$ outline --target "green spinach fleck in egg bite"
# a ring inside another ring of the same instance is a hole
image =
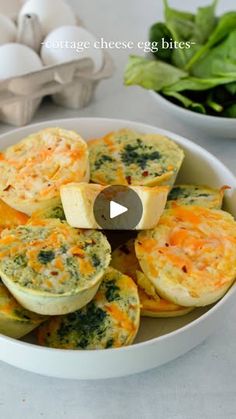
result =
[[[226,185],[219,189],[210,188],[209,186],[197,185],[185,184],[180,185],[175,185],[171,190],[168,196],[167,208],[171,208],[173,204],[177,203],[179,205],[194,205],[207,208],[214,209],[219,209],[222,207],[222,203],[225,189],[229,188]]]
[[[136,285],[131,278],[112,268],[108,268],[97,293],[91,302],[85,307],[72,313],[62,316],[53,317],[38,329],[38,344],[55,348],[70,349],[103,349],[128,345],[132,343],[137,333],[139,327],[140,313],[140,304]]]
[[[91,182],[103,185],[121,184],[119,185],[142,185],[146,186],[173,185],[185,155],[178,145],[168,138],[158,134],[144,134],[128,129],[121,129],[121,130],[110,133],[101,138],[88,141],[91,178]]]

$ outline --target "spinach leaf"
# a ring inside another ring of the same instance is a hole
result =
[[[213,111],[217,113],[220,113],[224,110],[223,105],[217,102],[216,101],[214,97],[214,92],[212,91],[210,91],[208,95],[206,103],[208,107],[212,109]]]
[[[198,43],[203,45],[206,42],[213,31],[216,25],[217,20],[215,15],[215,11],[218,0],[214,0],[211,5],[204,7],[199,7],[197,11],[197,13],[195,17],[195,24],[193,32],[192,40],[196,41]]]
[[[210,36],[206,44],[201,47],[186,65],[185,68],[186,70],[190,70],[202,56],[206,54],[210,49],[221,41],[228,35],[236,28],[236,12],[229,12],[225,14],[220,18],[216,27]]]
[[[196,63],[191,72],[194,76],[202,78],[212,78],[220,76],[225,77],[229,76],[236,79],[236,29],[230,33],[230,34],[224,41],[217,46],[211,49],[208,54]]]
[[[209,6],[198,8],[196,16],[190,13],[176,10],[169,7],[167,0],[164,1],[165,7],[165,14],[166,24],[172,35],[175,41],[179,42],[184,41],[189,41],[197,43],[195,45],[192,43],[190,48],[177,48],[173,50],[172,59],[172,63],[180,68],[184,68],[191,59],[197,54],[201,47],[208,38],[214,29],[216,23],[215,12],[216,5],[218,0],[214,0]]]
[[[158,46],[158,51],[152,53],[157,57],[155,58],[157,58],[166,62],[170,62],[171,61],[172,51],[170,48],[163,48],[162,40],[166,41],[169,44],[171,40],[171,32],[170,32],[165,24],[160,22],[156,22],[158,23],[153,24],[150,29],[149,32],[149,40],[151,43],[156,42]]]
[[[189,40],[191,37],[193,33],[194,29],[194,18],[195,18],[193,14],[188,12],[182,11],[177,10],[170,7],[167,0],[164,0],[164,4],[165,8],[164,12],[165,14],[165,18],[167,26],[172,34],[175,34],[175,40]]]
[[[166,92],[166,96],[172,97],[182,104],[185,108],[192,110],[199,113],[206,114],[206,110],[204,106],[202,104],[195,102],[187,97],[177,92],[173,92],[170,91]]]
[[[230,83],[225,85],[226,90],[232,95],[235,95],[236,93],[236,81],[232,83]]]
[[[223,114],[224,117],[235,118],[236,118],[236,103],[232,105],[227,108],[226,109]]]
[[[177,10],[169,7],[167,0],[164,0],[166,25],[172,36],[174,41],[178,42],[185,41],[189,40],[192,36],[194,28],[194,15],[190,13]],[[183,69],[190,58],[189,55],[193,53],[190,50],[178,48],[173,50],[172,59],[172,63],[176,65],[176,66]]]
[[[124,82],[126,86],[133,85],[138,85],[147,89],[151,89],[157,91],[159,91],[168,86],[175,83],[183,78],[187,76],[187,73],[175,67],[161,61],[146,59],[147,58],[132,55],[129,58],[128,64],[125,70],[124,78]]]
[[[186,65],[194,55],[198,52],[201,47],[200,45],[196,44],[192,44],[189,49],[185,48],[185,49],[176,48],[173,50],[172,57],[172,64],[179,68],[184,69]]]
[[[157,23],[151,27],[148,40],[159,42],[164,38],[168,43],[172,42],[172,47],[169,52],[161,50],[155,54],[156,60],[151,61],[141,57],[131,56],[126,69],[124,81],[126,85],[138,85],[161,93],[172,101],[196,112],[207,113],[211,115],[222,115],[235,118],[236,97],[236,10],[223,14],[220,18],[216,18],[215,11],[219,0],[212,0],[208,6],[198,8],[195,15],[191,13],[175,9],[169,6],[168,0],[164,0],[165,23]],[[182,41],[182,48],[177,47]],[[184,49],[183,42],[188,43]]]
[[[190,77],[186,77],[167,87],[163,90],[163,93],[166,94],[169,92],[180,92],[185,90],[202,91],[210,89],[216,86],[224,85],[225,84],[230,83],[235,80],[234,79],[233,77],[219,77],[204,79],[205,78]]]

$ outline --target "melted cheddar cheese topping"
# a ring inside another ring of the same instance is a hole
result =
[[[78,134],[73,131],[68,131],[58,128],[47,128],[24,139],[15,145],[11,146],[1,153],[0,166],[0,197],[8,204],[16,208],[18,203],[27,202],[32,203],[52,199],[59,196],[59,189],[61,185],[74,181],[80,181],[86,179],[88,175],[88,155],[87,144]]]
[[[201,207],[191,206],[177,206],[164,212],[157,227],[149,231],[144,231],[139,234],[135,244],[136,254],[143,271],[152,282],[158,292],[162,295],[175,303],[187,306],[198,306],[210,304],[220,299],[233,282],[236,276],[236,223],[231,215],[221,210],[213,210]]]

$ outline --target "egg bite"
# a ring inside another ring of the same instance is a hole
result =
[[[67,222],[73,227],[82,228],[93,228],[97,229],[101,228],[96,221],[94,214],[94,205],[97,197],[102,191],[107,192],[107,198],[109,203],[111,199],[116,199],[114,193],[111,195],[109,187],[96,184],[82,183],[72,183],[62,186],[60,189],[61,198]],[[149,187],[139,186],[130,186],[130,189],[134,191],[139,198],[142,204],[142,213],[140,221],[133,229],[139,230],[149,228],[153,228],[158,222],[160,217],[164,210],[167,198],[169,188],[166,186]],[[106,201],[104,192],[104,202]]]
[[[103,185],[111,185],[115,184],[126,185],[150,186],[165,185],[173,185],[184,158],[184,154],[181,148],[175,143],[167,137],[157,134],[144,134],[128,129],[121,129],[121,130],[110,133],[101,138],[88,141],[90,167],[91,175],[90,179],[93,183],[97,183]]]
[[[48,318],[42,316],[29,311],[21,306],[17,301],[10,293],[0,279],[0,333],[10,337],[16,338],[20,338],[24,336],[40,325],[44,321]]]
[[[221,209],[224,195],[224,191],[229,187],[225,186],[219,189],[213,188],[207,187],[209,186],[199,185],[184,184],[182,185],[174,185],[168,195],[166,208],[171,208],[173,204],[177,203],[179,205],[194,205],[207,208],[214,209]]]
[[[110,261],[110,246],[106,238],[101,232],[90,230],[85,231],[71,228],[67,223],[54,219],[32,219],[27,225],[4,231],[0,240],[0,275],[5,285],[23,307],[40,314],[50,315],[63,314],[77,310],[88,303],[96,293],[104,273]]]
[[[0,154],[0,198],[6,203],[17,210],[29,215],[38,210],[43,209],[49,205],[52,199],[59,197],[59,190],[61,185],[74,181],[78,182],[89,180],[89,168],[87,143],[75,131],[69,131],[59,128],[48,128],[33,134],[32,134],[18,143],[9,147]]]
[[[47,207],[44,208],[34,212],[31,216],[31,218],[45,219],[49,219],[54,218],[64,221],[66,220],[65,215],[60,197],[58,197],[50,201],[50,202]]]
[[[129,277],[112,268],[108,268],[97,293],[93,299],[88,305],[77,311],[66,315],[53,317],[38,329],[37,335],[39,344],[45,346],[64,349],[89,349],[87,350],[98,349],[115,348],[130,345],[134,340],[139,327],[140,317],[140,303],[136,285],[133,280]]]
[[[128,242],[120,246],[112,252],[111,266],[112,266],[132,278],[137,283],[141,307],[141,316],[152,317],[177,317],[186,314],[194,309],[191,308],[182,307],[159,296],[154,286],[147,276],[141,271],[141,267],[135,253],[135,246],[134,248],[135,239],[130,239]]]
[[[236,223],[231,215],[223,211],[194,206],[176,206],[164,212],[157,227],[152,230],[140,232],[135,242],[135,251],[143,272],[151,281],[160,296],[182,306],[204,306],[214,303],[224,295],[236,278]]]

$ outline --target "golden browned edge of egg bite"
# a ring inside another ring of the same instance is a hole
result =
[[[59,128],[47,128],[30,135],[16,144],[9,147],[0,154],[0,198],[9,205],[15,209],[29,215],[36,211],[46,208],[50,203],[52,199],[59,197],[59,192],[60,186],[66,183],[74,181],[89,181],[89,171],[88,150],[87,143],[76,132],[66,130]]]
[[[93,299],[89,304],[77,311],[64,316],[53,317],[37,330],[38,344],[55,348],[70,349],[96,349],[117,348],[123,346],[130,345],[134,340],[139,328],[140,316],[140,303],[136,285],[130,277],[112,268],[108,268],[104,276],[98,291]]]
[[[236,223],[232,216],[224,211],[192,206],[176,206],[164,212],[157,227],[152,230],[140,232],[135,242],[135,251],[144,274],[148,276],[160,296],[183,306],[203,306],[211,304],[220,299],[234,282],[236,275]]]
[[[183,315],[193,310],[193,307],[186,308],[169,301],[159,296],[155,288],[147,276],[141,272],[141,268],[135,253],[134,243],[136,239],[130,239],[130,240],[113,251],[112,254],[111,266],[112,266],[125,274],[133,278],[136,283],[137,283],[141,307],[141,316],[152,317],[174,317]]]

